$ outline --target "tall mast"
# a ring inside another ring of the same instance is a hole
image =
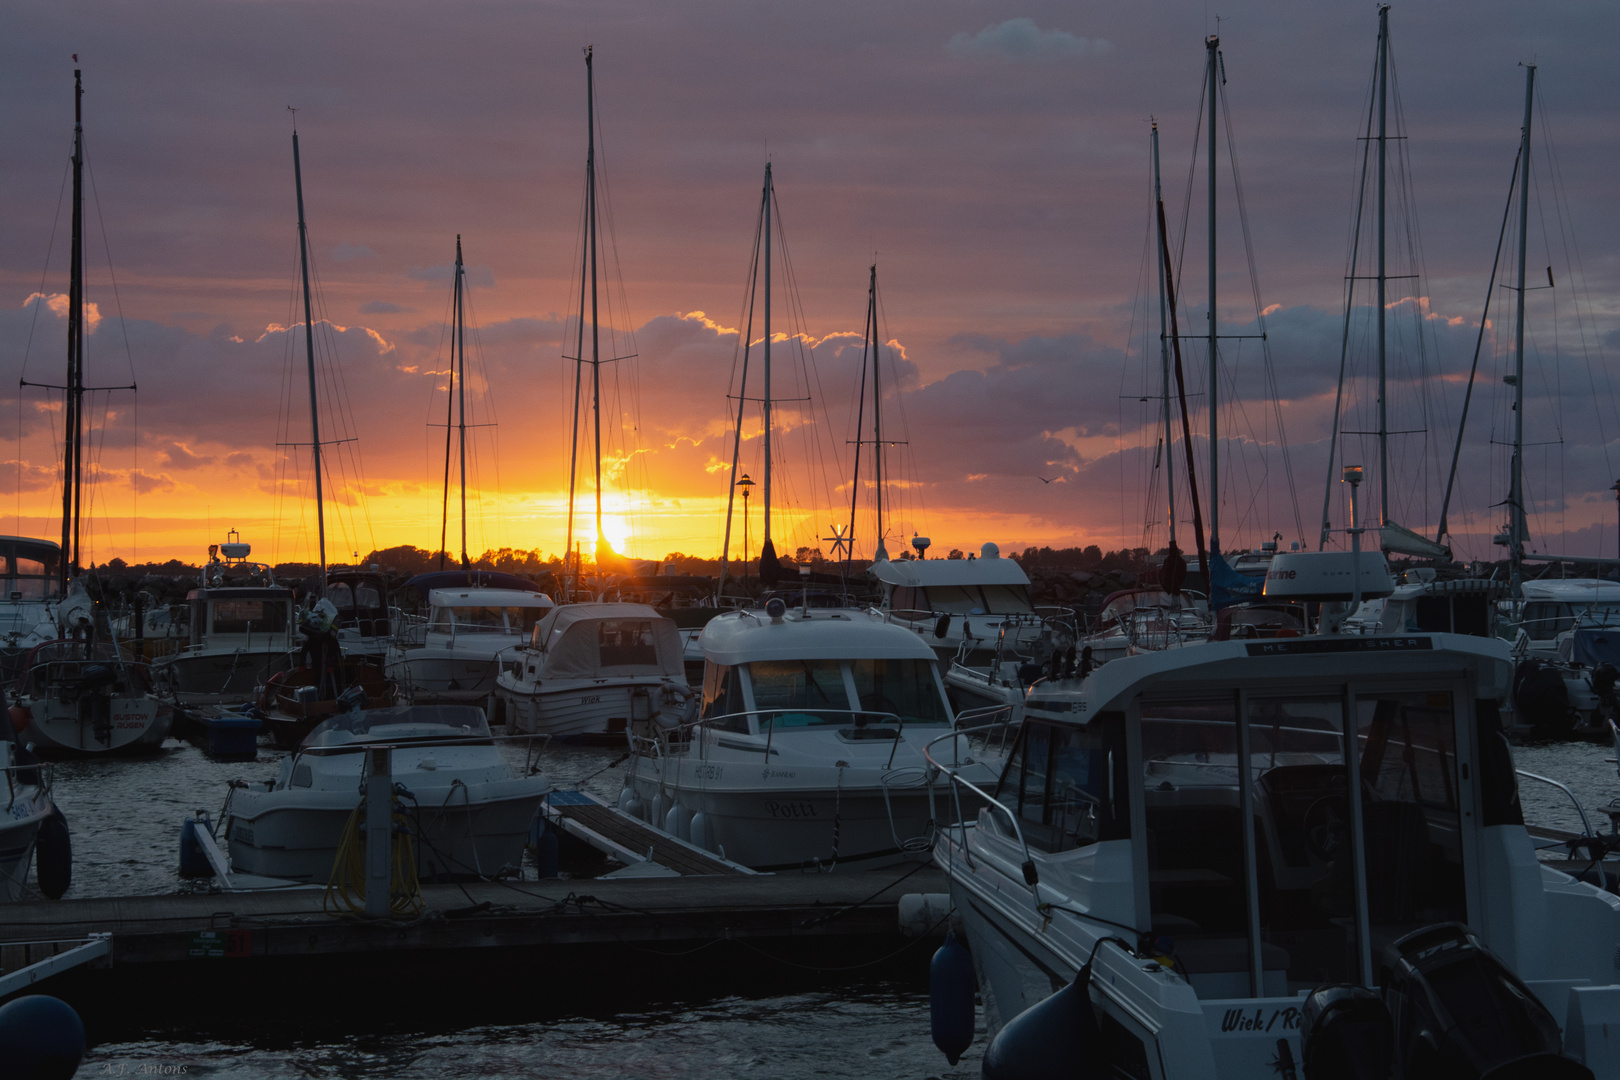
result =
[[[1208,424],[1210,484],[1209,505],[1210,526],[1209,535],[1209,550],[1219,558],[1221,551],[1219,536],[1218,405],[1218,374],[1217,267],[1217,235],[1216,212],[1217,180],[1216,157],[1217,150],[1216,133],[1219,55],[1219,37],[1211,34],[1207,39],[1208,91],[1209,110],[1208,127],[1208,221]]]
[[[461,280],[460,271],[460,237],[458,233],[457,244],[457,265],[453,288],[452,327],[447,388],[446,437],[445,461],[441,500],[441,541],[439,547],[439,570],[444,572],[447,556],[448,496],[451,464],[453,459],[453,442],[456,377],[456,349],[455,328],[457,324],[456,314],[459,309]]]
[[[1377,317],[1379,478],[1380,491],[1380,527],[1389,524],[1389,499],[1386,353],[1387,347],[1386,324],[1387,315],[1386,238],[1388,32],[1388,4],[1379,7],[1378,81],[1379,132],[1378,137],[1378,168]]]
[[[1163,409],[1163,437],[1169,547],[1176,547],[1175,496],[1173,482],[1173,468],[1171,450],[1173,443],[1171,402],[1170,398],[1171,364],[1167,325],[1165,272],[1162,260],[1155,257],[1158,264],[1160,340],[1161,346],[1161,394]],[[1162,201],[1160,178],[1159,132],[1155,121],[1151,130],[1152,163],[1155,207]],[[1158,238],[1158,247],[1164,247],[1165,239],[1161,234]]]
[[[881,428],[880,344],[877,316],[876,285],[876,268],[874,263],[871,269],[869,305],[869,338],[872,343],[874,424],[873,429],[876,518],[875,524],[877,551],[884,551],[883,498],[884,487],[883,464],[883,446]]]
[[[1536,65],[1527,65],[1525,109],[1521,135],[1520,168],[1517,307],[1515,354],[1514,419],[1515,425],[1508,504],[1509,514],[1509,548],[1511,589],[1515,600],[1521,596],[1523,551],[1527,532],[1523,487],[1524,344],[1526,265],[1526,251],[1533,95]]]
[[[761,567],[765,565],[769,552],[769,560],[775,562],[775,551],[771,536],[772,484],[772,415],[771,360],[772,335],[771,322],[771,221],[774,198],[771,163],[767,161],[765,177],[764,224],[764,338],[763,361],[763,415],[764,419],[763,450],[764,461],[762,490],[764,523],[761,553]]]
[[[306,336],[306,344],[315,482],[321,589],[323,594],[326,586],[327,563],[325,548],[323,482],[313,337],[313,326],[310,279],[309,275],[307,231],[301,180],[301,165],[297,132],[294,128],[293,138],[299,233]]]
[[[452,392],[457,393],[460,479],[461,559],[464,571],[471,573],[467,549],[466,488],[465,354],[464,305],[464,270],[460,235],[458,233],[455,270],[453,350],[459,354],[459,377],[456,373],[456,364],[452,364]]]
[[[81,70],[75,69],[75,125],[73,165],[72,224],[69,291],[67,376],[65,382],[65,409],[62,542],[61,547],[60,586],[65,595],[71,570],[79,566],[79,525],[81,489],[81,412],[83,392],[83,291],[82,89]]]
[[[597,202],[594,162],[594,87],[591,49],[586,50],[588,113],[587,201],[588,252],[590,263],[592,402],[595,468],[594,475],[596,552],[599,557],[605,545],[602,519],[600,377],[598,292]]]

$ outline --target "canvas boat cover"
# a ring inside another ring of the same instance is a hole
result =
[[[546,615],[535,627],[532,641],[544,654],[543,678],[660,677],[684,683],[683,646],[676,624],[648,605],[631,603],[587,603],[559,606]]]

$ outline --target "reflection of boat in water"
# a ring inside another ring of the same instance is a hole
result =
[[[496,747],[482,711],[471,706],[441,705],[360,710],[336,715],[312,731],[298,752],[284,758],[275,781],[234,787],[226,808],[225,829],[234,871],[301,881],[328,881],[350,817],[362,802],[361,788],[368,749],[391,748],[390,773],[405,811],[419,879],[489,878],[520,864],[522,848],[549,783],[542,775],[516,776]]]
[[[12,693],[15,706],[28,714],[23,736],[43,753],[89,754],[150,751],[160,747],[171,726],[173,709],[152,695],[148,669],[123,649],[111,643],[82,639],[63,639],[37,645],[26,657]]]
[[[939,814],[948,811],[947,792],[922,759],[921,745],[950,731],[952,720],[932,650],[914,634],[866,610],[802,608],[789,612],[779,598],[764,609],[729,612],[709,621],[700,638],[707,662],[700,716],[686,725],[659,720],[651,736],[639,737],[620,808],[705,849],[758,870],[851,862],[876,864],[916,856],[927,849]]]
[[[690,696],[684,675],[682,642],[675,624],[644,603],[594,603],[557,606],[535,626],[528,644],[505,654],[495,694],[508,725],[524,732],[569,737],[613,734],[623,738],[633,721],[647,721],[665,707]]]

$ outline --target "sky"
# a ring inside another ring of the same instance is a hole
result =
[[[1183,547],[1192,526],[1179,433],[1165,454],[1148,133],[1157,120],[1200,498],[1210,517],[1207,431],[1208,209],[1200,116],[1208,34],[1221,37],[1216,306],[1221,343],[1215,494],[1223,548],[1320,540],[1325,496],[1335,546],[1348,522],[1345,486],[1328,480],[1333,408],[1344,355],[1343,432],[1373,431],[1374,294],[1361,280],[1346,323],[1345,278],[1372,275],[1374,186],[1360,181],[1378,17],[1374,4],[1008,3],[986,1],[654,2],[73,1],[0,7],[0,360],[7,366],[0,504],[18,535],[60,534],[60,392],[63,368],[74,53],[84,74],[89,322],[85,380],[96,392],[86,559],[198,559],[232,527],[271,561],[314,558],[316,537],[292,144],[295,106],[314,287],[329,560],[403,543],[436,549],[447,502],[449,547],[459,544],[458,491],[444,495],[449,313],[456,236],[467,262],[468,548],[564,549],[567,520],[586,143],[584,45],[594,48],[601,214],[603,531],[621,552],[716,556],[724,534],[749,279],[765,162],[775,175],[773,534],[778,550],[822,546],[849,526],[855,444],[864,439],[854,545],[868,555],[874,538],[871,383],[859,407],[869,266],[878,266],[886,544],[892,553],[917,532],[947,549],[1163,545],[1168,468]],[[1387,310],[1389,483],[1379,483],[1375,441],[1347,433],[1334,463],[1367,466],[1363,510],[1434,535],[1476,346],[1482,344],[1448,522],[1458,556],[1494,559],[1506,495],[1517,246],[1511,227],[1494,288],[1490,277],[1523,121],[1526,63],[1538,66],[1527,268],[1526,303],[1526,488],[1534,550],[1615,555],[1620,416],[1608,362],[1620,348],[1620,234],[1611,178],[1620,173],[1620,73],[1611,62],[1620,9],[1605,3],[1412,3],[1393,6]],[[763,531],[761,414],[746,404],[738,470],[752,475],[749,552]],[[591,546],[594,462],[587,379],[575,538]],[[762,311],[755,310],[747,398],[760,396]],[[1368,209],[1352,271],[1358,190]],[[743,546],[742,507],[733,510],[733,555]]]

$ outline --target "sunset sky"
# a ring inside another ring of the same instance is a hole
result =
[[[948,548],[1162,544],[1156,283],[1150,242],[1149,117],[1158,119],[1184,335],[1208,327],[1204,157],[1188,185],[1208,34],[1219,31],[1224,62],[1217,315],[1223,335],[1221,538],[1227,550],[1281,535],[1317,544],[1377,18],[1375,4],[1009,3],[994,1],[653,2],[73,1],[0,7],[0,355],[7,366],[2,531],[53,537],[60,531],[60,394],[16,383],[62,381],[74,52],[85,77],[91,386],[140,385],[93,396],[95,483],[87,557],[197,560],[233,526],[263,559],[314,557],[309,451],[309,431],[291,145],[295,105],[317,290],[323,438],[346,439],[329,454],[328,558],[404,543],[439,544],[451,263],[461,235],[469,281],[469,547],[562,550],[567,483],[586,129],[583,45],[594,45],[604,214],[603,357],[635,355],[604,368],[604,532],[629,555],[718,554],[730,468],[735,367],[764,163],[772,161],[789,265],[776,254],[775,387],[779,407],[776,544],[785,554],[846,525],[868,266],[878,263],[884,360],[890,552],[917,531]],[[1620,8],[1610,3],[1493,3],[1398,3],[1390,14],[1403,129],[1401,184],[1391,183],[1390,267],[1391,517],[1433,535],[1525,107],[1523,63],[1539,65],[1528,267],[1528,318],[1526,437],[1534,548],[1615,555],[1620,418],[1609,362],[1619,351]],[[1513,266],[1504,261],[1484,345],[1451,520],[1458,555],[1493,559],[1506,485]],[[1265,367],[1227,146],[1235,147],[1271,368]],[[1349,331],[1352,377],[1370,370],[1366,291]],[[1192,408],[1202,412],[1207,369],[1201,342],[1185,348]],[[742,468],[761,480],[758,410],[745,417]],[[1343,429],[1373,425],[1364,382],[1352,381]],[[1351,434],[1343,461],[1377,470],[1370,442]],[[589,462],[583,460],[582,541],[591,544]],[[863,503],[856,553],[870,553],[873,524]],[[756,486],[749,544],[757,552],[762,525]],[[1328,517],[1347,524],[1337,489]]]

